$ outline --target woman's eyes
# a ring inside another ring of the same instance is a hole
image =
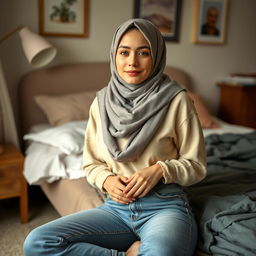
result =
[[[150,56],[150,52],[146,51],[139,51],[138,54],[140,56]]]
[[[128,55],[128,51],[120,51],[120,54],[125,56]]]
[[[144,57],[149,56],[150,56],[150,52],[148,51],[138,51],[137,54],[139,56],[146,56]],[[129,52],[127,51],[120,51],[120,54],[124,56],[129,56]]]

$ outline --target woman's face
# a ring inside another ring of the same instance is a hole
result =
[[[218,17],[218,10],[215,8],[211,8],[208,10],[207,17],[208,25],[211,27],[215,28],[217,23]]]
[[[131,84],[139,84],[146,80],[149,76],[152,70],[152,57],[150,48],[149,44],[140,31],[136,29],[132,29],[125,33],[121,39],[117,49],[116,58],[116,67],[119,75],[126,83]]]

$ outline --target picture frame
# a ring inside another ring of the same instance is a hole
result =
[[[39,16],[39,33],[44,36],[67,37],[83,37],[85,38],[89,36],[89,26],[88,22],[89,10],[89,0],[38,0]]]
[[[193,20],[192,37],[192,42],[196,44],[213,44],[220,45],[225,43],[226,39],[227,26],[228,6],[228,0],[194,0]]]
[[[134,18],[141,18],[150,20],[154,24],[158,27],[166,41],[178,41],[179,39],[180,20],[181,14],[181,10],[182,0],[134,0]]]

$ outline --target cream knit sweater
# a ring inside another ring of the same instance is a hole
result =
[[[141,155],[135,161],[126,163],[118,162],[112,159],[103,141],[101,121],[98,106],[97,99],[94,100],[90,110],[90,115],[85,135],[83,162],[83,168],[86,172],[88,182],[93,186],[98,188],[103,191],[103,184],[106,178],[110,175],[120,175],[128,177],[132,175],[136,171],[152,165],[156,163],[160,164],[164,172],[163,183],[176,183],[186,187],[200,181],[205,177],[207,172],[206,165],[204,140],[200,124],[192,102],[184,90],[174,98],[171,103],[165,119],[150,143]],[[118,144],[121,150],[126,146],[127,138],[118,139]]]

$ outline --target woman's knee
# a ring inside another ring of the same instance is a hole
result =
[[[40,231],[40,227],[31,231],[26,238],[23,245],[24,255],[26,256],[35,255],[35,251],[39,250],[36,248],[39,247],[40,241],[42,241],[42,232]]]
[[[155,238],[154,242],[146,243],[148,242],[142,242],[140,247],[138,256],[142,255],[154,256],[156,255],[167,256],[173,255],[178,256],[184,256],[193,255],[193,250],[189,250],[189,246],[185,243],[172,243],[164,242],[164,240],[160,240],[159,238]]]
[[[26,238],[24,242],[23,247],[24,255],[27,256],[34,255],[32,256],[38,255],[36,256],[44,255],[48,255],[47,252],[52,249],[57,247],[57,245],[61,243],[60,239],[62,239],[56,235],[52,234],[53,233],[49,230],[45,229],[44,226],[40,226],[31,231]]]
[[[171,215],[166,214],[162,215],[158,215],[151,219],[147,226],[145,226],[141,233],[142,244],[140,250],[142,253],[141,255],[171,255],[191,255],[195,247],[197,240],[197,230],[196,225],[192,217],[191,218],[173,214]]]

